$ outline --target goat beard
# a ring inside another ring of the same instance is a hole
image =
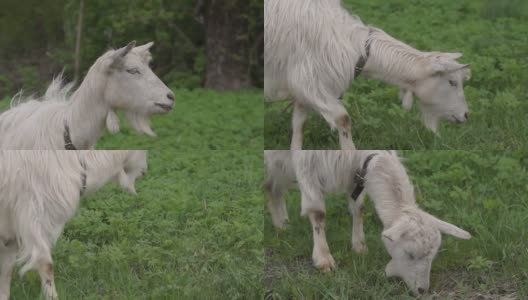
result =
[[[422,115],[423,122],[426,127],[432,131],[438,136],[439,136],[438,130],[438,126],[441,119],[441,116],[432,107],[425,105],[421,104],[419,105]]]
[[[150,124],[150,114],[144,114],[136,112],[130,111],[126,111],[125,116],[130,126],[139,132],[145,134],[149,136],[156,136],[156,133],[151,129]],[[110,110],[107,115],[106,122],[106,126],[108,130],[111,134],[117,134],[120,130],[120,122],[119,118],[114,110]]]

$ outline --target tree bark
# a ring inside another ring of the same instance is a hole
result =
[[[249,24],[247,18],[249,11],[249,0],[206,0],[203,9],[206,32],[206,47],[207,65],[205,83],[205,87],[221,91],[230,90],[238,90],[251,87],[250,66],[250,61]]]
[[[74,69],[74,81],[77,82],[79,78],[80,66],[80,49],[82,30],[83,19],[84,9],[84,0],[80,0],[79,14],[78,19],[77,27],[76,40],[75,48],[74,61],[75,62]]]

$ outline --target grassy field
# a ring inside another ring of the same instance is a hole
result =
[[[460,61],[471,64],[472,79],[465,83],[465,94],[469,104],[470,114],[469,122],[460,126],[444,123],[439,130],[440,137],[436,136],[421,124],[420,115],[416,105],[410,113],[401,108],[397,89],[376,81],[368,81],[360,76],[352,85],[344,97],[344,104],[352,119],[352,133],[357,149],[444,149],[489,150],[522,149],[528,148],[528,139],[526,134],[528,107],[528,27],[525,20],[528,16],[528,2],[513,0],[447,0],[443,1],[429,0],[418,1],[396,0],[344,0],[350,12],[360,16],[365,23],[381,28],[394,37],[420,50],[429,51],[460,52],[464,54]],[[266,105],[264,119],[265,149],[289,149],[291,134],[291,111],[283,112],[285,104]],[[335,149],[339,147],[337,133],[332,133],[322,118],[314,115],[306,122],[304,149]]]
[[[526,299],[528,295],[528,230],[526,226],[528,212],[527,183],[528,152],[510,154],[463,151],[407,151],[403,153],[405,164],[414,183],[419,206],[429,212],[472,233],[472,240],[466,241],[444,236],[442,245],[432,267],[430,294],[424,299]],[[267,212],[264,220],[265,270],[264,279],[266,299],[414,299],[402,281],[384,278],[384,269],[390,258],[381,241],[381,224],[369,200],[365,213],[365,232],[369,253],[364,255],[357,254],[351,250],[351,219],[344,196],[336,195],[327,198],[327,237],[330,249],[338,266],[337,271],[326,274],[320,272],[313,267],[311,262],[312,240],[312,230],[308,219],[300,216],[300,196],[298,191],[291,191],[286,198],[290,219],[289,228],[280,232],[272,226],[270,216]]]
[[[149,154],[149,170],[147,176],[136,183],[138,197],[131,196],[111,185],[83,200],[79,212],[67,226],[54,251],[56,282],[59,296],[64,299],[213,299],[222,294],[227,299],[254,299],[262,296],[261,278],[263,267],[263,220],[261,183],[262,179],[262,153],[241,151],[206,151],[182,152],[167,150],[151,150]],[[37,273],[31,272],[21,279],[16,275],[12,287],[12,299],[35,299],[39,296],[40,284]]]
[[[240,150],[238,149],[261,151],[263,146],[263,123],[262,92],[257,90],[233,93],[218,93],[208,90],[174,90],[176,97],[176,104],[174,110],[167,115],[154,117],[152,128],[157,133],[158,137],[154,138],[139,134],[125,125],[120,133],[113,136],[108,133],[104,135],[97,145],[97,149],[170,149],[175,151],[186,150]],[[0,102],[0,112],[9,107],[9,99]],[[121,122],[126,125],[126,120]]]
[[[263,246],[262,176],[262,93],[250,92],[220,94],[204,90],[193,91],[176,91],[177,105],[169,115],[155,118],[153,127],[158,134],[157,138],[140,136],[128,129],[114,136],[106,134],[98,144],[98,149],[149,149],[149,170],[147,176],[136,183],[138,197],[130,196],[116,186],[110,185],[82,200],[79,212],[67,226],[54,251],[56,282],[60,299],[210,299],[223,295],[227,299],[254,299],[262,296]],[[15,275],[12,287],[12,299],[36,299],[40,291],[40,281],[36,273],[30,272],[21,279]],[[8,101],[1,101],[0,105],[5,108]]]

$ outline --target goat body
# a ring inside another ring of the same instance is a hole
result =
[[[136,178],[144,174],[147,168],[146,151],[0,151],[0,296],[1,300],[8,299],[11,274],[16,261],[23,264],[21,275],[31,269],[36,269],[41,277],[44,294],[48,300],[57,298],[54,284],[52,262],[52,248],[59,237],[67,221],[73,217],[79,205],[81,195],[87,192],[93,192],[111,180],[119,182],[123,188],[135,193],[133,186]]]
[[[454,61],[462,55],[457,53],[421,52],[393,38],[378,28],[367,26],[356,16],[350,15],[342,6],[340,0],[265,0],[264,5],[265,16],[264,35],[265,97],[266,101],[289,98],[294,102],[292,121],[293,134],[291,144],[291,150],[300,150],[302,146],[302,129],[309,110],[315,111],[324,118],[331,128],[338,130],[341,148],[351,150],[355,148],[351,135],[351,120],[339,98],[346,91],[356,75],[355,67],[360,59],[367,60],[360,74],[398,86],[409,93],[406,99],[415,95],[421,100],[420,107],[424,116],[425,125],[433,131],[437,130],[438,121],[443,118],[453,122],[462,123],[467,119],[467,104],[465,100],[462,86],[463,81],[469,79],[469,67]],[[410,100],[406,100],[406,108],[410,105]]]
[[[324,195],[328,193],[343,192],[348,195],[349,207],[353,217],[352,246],[356,252],[366,252],[367,248],[364,239],[362,210],[366,193],[373,202],[378,216],[383,224],[382,238],[386,248],[392,257],[386,269],[387,276],[400,276],[416,294],[421,294],[428,289],[431,264],[441,243],[441,232],[463,239],[470,239],[470,234],[454,225],[444,222],[421,210],[416,204],[413,187],[402,163],[394,151],[307,151],[287,151],[273,150],[265,152],[265,168],[266,172],[265,193],[273,224],[279,228],[284,228],[288,220],[286,205],[284,199],[285,193],[293,186],[297,185],[301,193],[301,215],[307,215],[312,223],[314,246],[312,258],[315,266],[324,271],[329,271],[335,268],[335,262],[330,252],[325,235],[325,226],[326,212]],[[364,189],[357,199],[350,197],[358,183],[355,174],[365,165],[365,161],[370,155],[371,159],[366,168],[366,175],[364,179]]]

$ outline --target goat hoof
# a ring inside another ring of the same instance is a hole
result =
[[[273,222],[273,225],[278,229],[283,230],[287,229],[287,228],[289,224],[289,220],[287,219],[284,220],[279,222]]]
[[[323,257],[316,259],[314,257],[314,265],[321,271],[326,273],[336,269],[336,265],[334,260],[332,256],[330,255],[326,256],[328,257]]]
[[[358,245],[353,245],[353,249],[356,253],[361,254],[367,254],[368,252],[368,247],[364,244],[363,243]]]

